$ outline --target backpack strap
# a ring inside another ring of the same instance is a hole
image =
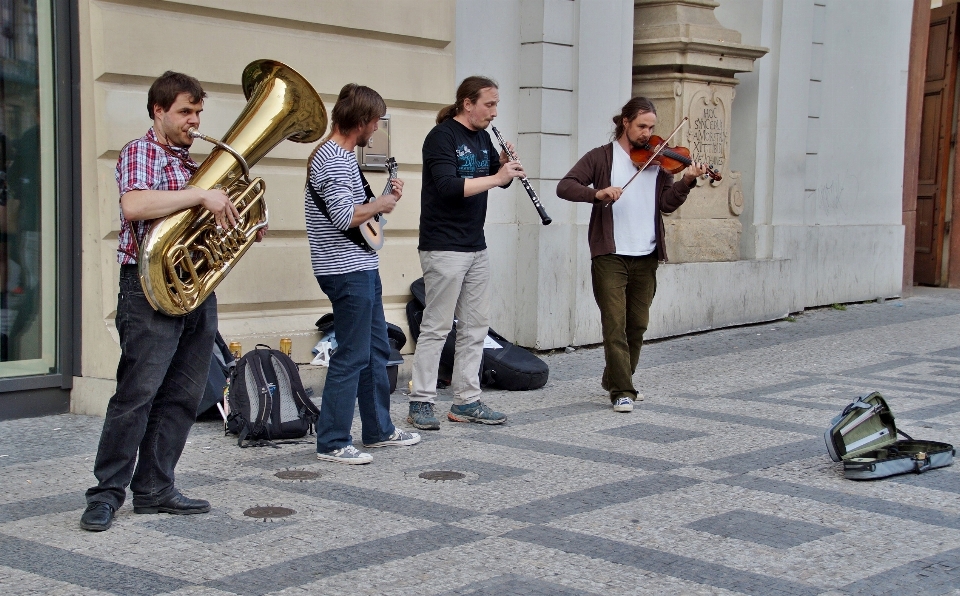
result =
[[[356,244],[367,252],[372,253],[376,252],[367,244],[358,228],[349,228],[346,230],[340,230],[337,228],[347,239]],[[325,201],[323,199],[313,187],[307,175],[306,187],[320,213],[322,214],[332,223]],[[367,194],[367,203],[372,197],[372,192],[361,172],[360,176]]]

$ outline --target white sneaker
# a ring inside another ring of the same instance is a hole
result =
[[[633,401],[628,397],[619,397],[613,405],[613,410],[617,412],[633,412]]]
[[[317,458],[321,460],[347,464],[366,464],[371,462],[373,458],[370,454],[359,451],[352,444],[345,447],[324,453],[318,453]]]
[[[404,431],[406,430],[396,429],[389,439],[371,444],[364,444],[364,448],[372,448],[388,446],[408,446],[418,444],[421,440],[421,436],[419,433]]]
[[[644,399],[644,394],[640,393],[637,393],[637,394],[633,401],[637,402],[645,400]]]

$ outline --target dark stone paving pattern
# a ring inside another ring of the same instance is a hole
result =
[[[754,470],[774,467],[778,465],[821,455],[825,452],[826,448],[822,438],[784,444],[703,462],[698,464],[701,467],[736,474],[742,474]]]
[[[594,593],[580,590],[520,575],[510,574],[500,576],[487,580],[468,585],[453,591],[445,592],[440,596],[503,596],[507,595],[516,596],[587,596]]]
[[[960,587],[960,548],[948,551],[913,561],[857,582],[846,585],[840,589],[840,593],[860,596],[894,594],[920,594],[927,596],[955,594]]]
[[[775,594],[814,595],[820,591],[806,585],[743,571],[737,571],[730,568],[657,550],[543,526],[533,526],[508,532],[504,537],[566,552],[583,555],[691,581],[746,594],[769,595]]]
[[[629,425],[598,431],[602,434],[623,438],[663,444],[668,444],[708,436],[708,433],[643,423]]]
[[[674,462],[639,456],[621,454],[616,452],[551,441],[524,438],[504,433],[486,433],[482,435],[475,433],[477,442],[489,443],[517,449],[525,449],[558,456],[574,458],[592,462],[610,464],[643,470],[664,471],[678,467]]]
[[[667,492],[672,492],[700,483],[695,480],[678,476],[662,475],[640,477],[638,479],[602,485],[546,499],[538,500],[514,507],[497,511],[498,516],[530,523],[545,523],[571,515],[581,514],[627,501]]]
[[[425,500],[407,497],[370,488],[363,488],[321,480],[301,483],[293,483],[260,479],[250,479],[251,484],[267,487],[276,490],[307,495],[314,497],[370,508],[419,519],[434,520],[455,520],[474,516],[478,513],[472,510]]]
[[[818,525],[742,510],[737,510],[698,520],[686,525],[687,528],[720,536],[762,544],[775,548],[786,549],[836,534],[838,530]]]
[[[18,569],[90,589],[132,596],[146,596],[176,590],[191,583],[187,581],[145,571],[118,563],[109,562],[58,548],[41,545],[31,541],[0,534],[0,565]],[[7,587],[12,590],[17,590],[12,586]]]
[[[698,410],[693,408],[661,405],[657,404],[649,404],[644,408],[651,411],[695,418],[709,417],[713,421],[724,422],[751,427],[758,427],[801,434],[822,435],[823,428],[771,418],[765,418],[720,412]],[[775,414],[777,410],[767,408],[768,413]]]
[[[213,510],[209,514],[200,516],[167,516],[142,523],[143,527],[174,536],[212,544],[258,534],[262,532],[275,530],[278,524],[296,524],[295,518],[279,518],[267,523],[249,518],[242,520],[235,519],[221,511]]]
[[[526,469],[463,458],[435,463],[425,466],[420,466],[413,468],[408,468],[406,472],[417,474],[427,469],[432,470],[466,472],[476,474],[477,478],[469,482],[473,484],[482,484],[488,482],[509,479],[532,472]]]
[[[0,423],[0,553],[0,594],[201,594],[363,594],[406,593],[498,595],[672,594],[730,592],[744,594],[957,594],[960,583],[960,469],[951,468],[870,483],[845,482],[825,455],[821,426],[855,397],[878,388],[914,437],[957,441],[960,365],[960,292],[803,313],[794,324],[781,321],[654,342],[645,347],[638,376],[648,397],[633,415],[612,414],[599,388],[602,349],[547,355],[552,380],[543,391],[528,393],[487,392],[484,399],[511,415],[504,427],[447,424],[411,449],[375,450],[372,466],[340,466],[316,462],[312,440],[278,449],[239,449],[216,422],[196,425],[176,477],[186,493],[213,501],[214,511],[204,516],[132,516],[127,503],[111,531],[95,535],[76,528],[102,421],[69,415]],[[243,508],[266,504],[289,506],[298,513],[268,524],[240,517]],[[676,457],[687,441],[700,453],[713,435],[724,445],[724,456]],[[427,468],[467,472],[464,480],[431,484],[416,477]],[[284,468],[319,471],[319,479],[300,482],[279,480],[271,474]],[[398,393],[391,397],[395,421],[405,427],[406,399]],[[735,552],[718,552],[719,537],[737,540]],[[857,519],[855,540],[846,535],[852,515]]]
[[[423,531],[419,530],[358,544],[348,548],[327,550],[230,576],[224,579],[207,583],[210,587],[247,596],[260,596],[290,587],[303,585],[333,575],[371,567],[407,557],[413,557],[443,548],[461,546],[484,539],[486,535],[450,526],[438,525]]]
[[[899,503],[890,500],[810,487],[804,485],[744,475],[738,477],[722,479],[715,482],[769,493],[784,495],[816,502],[895,517],[904,520],[954,529],[960,529],[960,518],[955,514],[947,513],[915,503]]]

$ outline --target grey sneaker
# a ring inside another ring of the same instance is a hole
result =
[[[491,410],[479,400],[463,405],[452,405],[448,415],[449,420],[456,422],[472,422],[492,425],[501,424],[505,422],[507,418],[505,414]]]
[[[414,401],[409,402],[409,415],[406,421],[418,429],[427,430],[439,430],[440,426],[439,422],[434,413],[434,404],[430,402]]]
[[[617,412],[632,412],[634,407],[633,402],[629,397],[623,396],[618,398],[617,398],[613,405],[613,410]]]
[[[421,441],[421,435],[418,433],[414,433],[399,429],[396,429],[392,435],[386,440],[370,444],[364,444],[364,448],[371,448],[389,446],[409,446],[417,444]]]
[[[370,454],[364,453],[358,450],[352,445],[347,445],[346,447],[323,453],[318,453],[317,458],[321,460],[347,464],[366,464],[371,462],[373,458]]]

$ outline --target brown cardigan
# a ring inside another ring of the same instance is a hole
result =
[[[614,237],[613,209],[596,199],[595,195],[596,191],[610,186],[613,154],[612,143],[591,150],[584,155],[558,184],[556,193],[559,197],[566,200],[593,204],[588,230],[588,241],[592,258],[616,252]],[[658,260],[667,262],[667,257],[664,242],[664,227],[661,213],[672,213],[684,203],[692,187],[682,180],[674,182],[674,176],[660,169],[657,177],[656,202],[658,209],[655,215],[656,244]],[[695,178],[693,186],[697,186]]]

